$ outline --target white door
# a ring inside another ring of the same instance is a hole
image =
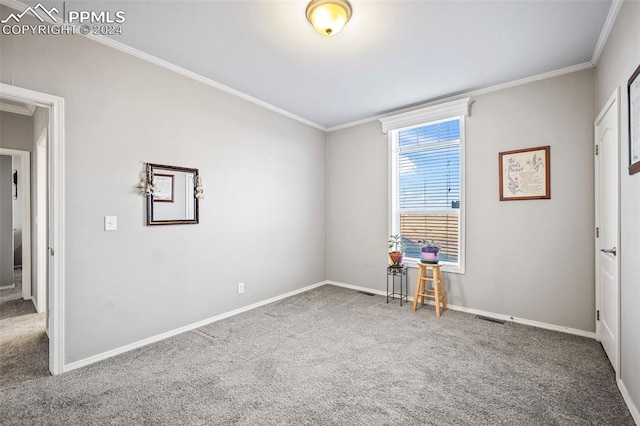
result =
[[[596,263],[596,334],[602,345],[615,371],[618,372],[619,304],[619,194],[619,92],[617,89],[595,121],[596,157],[595,163],[596,177]]]

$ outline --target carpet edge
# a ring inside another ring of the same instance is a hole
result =
[[[593,339],[597,340],[595,332],[588,331],[532,320],[486,311],[456,305],[448,304],[448,307],[452,310],[483,316],[516,323],[565,333]],[[386,297],[386,292],[381,290],[373,289],[366,287],[358,286],[331,280],[327,280],[326,284],[334,285],[339,287],[348,288],[354,290],[372,293]],[[413,296],[408,296],[407,300],[413,303]],[[434,305],[434,301],[426,301],[427,304]]]
[[[186,332],[199,328],[204,326],[260,307],[316,288],[326,284],[326,281],[321,281],[292,291],[230,311],[184,326],[146,338],[94,355],[63,365],[62,373],[69,372],[98,362],[130,351]]]

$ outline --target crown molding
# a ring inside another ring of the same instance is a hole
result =
[[[598,62],[600,57],[605,46],[618,14],[622,5],[624,1],[622,0],[613,0],[608,15],[606,19],[593,53],[591,61],[595,67]]]
[[[469,112],[470,97],[460,99],[456,100],[418,109],[381,118],[382,129],[385,134],[389,131],[408,127],[427,122],[432,122],[458,116],[467,116]]]
[[[385,117],[467,97],[476,96],[567,74],[595,67],[605,45],[614,23],[624,0],[613,0],[611,7],[590,61],[540,74],[492,86],[455,95],[436,98],[416,106],[398,109],[387,113],[376,115],[330,127],[326,127],[311,121],[218,82],[121,43],[103,36],[83,35],[92,40],[122,52],[151,63],[181,75],[230,94],[307,125],[325,132],[330,132],[356,126],[378,120]],[[19,10],[29,6],[17,0],[0,0],[0,4]],[[55,24],[46,18],[51,24]]]
[[[522,85],[584,70],[589,69],[594,67],[591,61],[559,69],[536,75],[496,85],[442,98],[438,98],[419,105],[407,108],[401,108],[391,112],[370,117],[328,128],[326,131],[330,132],[343,129],[378,120],[394,115],[413,111],[427,107],[439,105],[443,103],[457,100],[469,97],[473,97],[497,91]]]
[[[289,112],[285,110],[240,91],[171,63],[109,38],[105,36],[88,34],[81,36],[82,36],[131,56],[135,57],[206,85],[230,94],[274,112],[304,124],[326,132],[327,128],[319,124]],[[28,5],[16,0],[0,0],[0,4],[2,4],[16,10],[20,10],[25,9]],[[44,20],[53,25],[60,25],[45,16]]]
[[[99,43],[153,64],[222,91],[292,119],[309,126],[326,132],[327,128],[319,124],[306,119],[235,89],[191,71],[154,56],[146,53],[104,36],[96,36],[88,34],[84,36]]]

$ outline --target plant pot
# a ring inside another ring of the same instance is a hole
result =
[[[427,261],[437,261],[438,259],[438,249],[431,247],[423,247],[421,250],[421,259]]]
[[[389,255],[391,266],[401,266],[402,264],[403,258],[403,254],[404,253],[395,251],[396,252],[390,252]]]

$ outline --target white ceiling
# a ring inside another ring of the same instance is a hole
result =
[[[354,15],[341,34],[328,38],[315,33],[305,17],[306,0],[278,1],[184,1],[116,1],[66,2],[66,10],[123,10],[127,13],[122,35],[112,36],[114,40],[201,75],[326,128],[330,128],[420,103],[572,66],[590,61],[612,4],[612,0],[462,1],[351,1]]]

